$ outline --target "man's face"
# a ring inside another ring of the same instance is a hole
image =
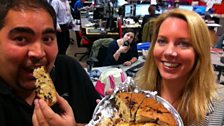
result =
[[[57,46],[55,30],[53,25],[53,21],[49,14],[42,9],[38,10],[30,10],[18,11],[10,10],[7,15],[5,19],[5,23],[4,27],[0,31],[0,65],[1,63],[0,72],[0,77],[12,88],[17,91],[33,91],[35,88],[35,80],[32,73],[33,73],[34,68],[41,66],[45,66],[48,72],[52,69],[58,50]]]

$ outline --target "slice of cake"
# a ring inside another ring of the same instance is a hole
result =
[[[155,99],[146,97],[140,106],[137,112],[136,117],[136,122],[153,122],[161,125],[168,126],[176,126],[176,122],[172,115],[162,104],[157,102]]]
[[[115,99],[116,103],[116,105],[118,109],[119,116],[123,119],[124,119],[124,121],[128,122],[132,121],[131,120],[130,116],[131,117],[130,109],[129,104],[130,106],[131,96],[131,92],[122,92],[117,94]]]
[[[145,122],[157,122],[157,119],[154,114],[155,112],[153,108],[151,107],[156,104],[156,101],[152,98],[145,98],[141,105],[140,106],[137,112],[136,116],[136,120],[134,120],[138,123]],[[143,115],[146,114],[145,111],[146,113],[147,111],[147,116]]]
[[[42,66],[40,67],[35,69],[33,73],[33,75],[36,79],[35,86],[36,84],[36,90],[35,92],[37,97],[44,100],[45,101],[46,101],[49,106],[50,106],[54,105],[57,101],[56,97],[57,93],[54,86],[52,79],[51,79],[49,74],[46,72],[44,67]]]
[[[137,111],[142,103],[145,97],[145,94],[141,93],[135,93],[133,92],[131,97],[130,106],[129,104],[130,110],[130,114],[131,112],[130,116],[132,117],[130,117],[132,122],[135,122],[135,118]]]
[[[138,109],[140,105],[145,97],[145,95],[141,93],[127,92],[120,92],[122,93],[118,93],[116,97],[116,104],[119,111],[120,115],[125,121],[130,122],[134,122],[135,120],[135,116]]]

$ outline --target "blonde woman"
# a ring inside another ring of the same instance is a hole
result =
[[[175,107],[180,114],[183,120],[185,125],[211,125],[213,126],[224,125],[224,87],[216,83],[210,57],[210,42],[211,40],[208,29],[203,19],[197,14],[191,11],[175,9],[159,16],[155,26],[153,40],[145,63],[142,69],[137,73],[136,80],[137,84],[142,88],[148,90],[157,91],[159,96],[160,96],[166,100]]]

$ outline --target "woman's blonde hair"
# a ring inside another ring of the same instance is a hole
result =
[[[143,89],[155,91],[159,91],[161,76],[155,63],[155,59],[153,55],[153,52],[156,41],[160,27],[164,20],[170,17],[174,17],[179,18],[185,20],[188,25],[189,31],[191,37],[192,45],[194,49],[196,56],[195,63],[190,75],[182,92],[180,100],[178,102],[177,110],[180,114],[186,126],[187,125],[192,122],[198,123],[204,120],[206,113],[208,109],[208,104],[213,98],[215,94],[216,86],[215,80],[215,76],[211,62],[210,53],[210,42],[211,40],[207,26],[202,18],[197,14],[192,11],[183,10],[177,9],[173,9],[163,14],[158,17],[156,22],[150,49],[149,48],[148,56],[145,63],[143,67],[137,74],[135,79],[137,84]]]

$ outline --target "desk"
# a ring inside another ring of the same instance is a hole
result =
[[[136,24],[128,24],[122,25],[122,29],[129,28],[134,29],[138,28],[137,29],[141,28],[141,25],[138,23],[134,23]]]
[[[221,27],[222,25],[215,23],[206,23],[208,27]]]
[[[96,71],[96,69],[101,71],[102,72],[109,68],[119,68],[126,72],[128,69],[133,67],[143,62],[145,62],[145,58],[144,60],[142,56],[139,56],[138,60],[130,66],[125,66],[121,64],[121,65],[106,66],[102,67],[94,67],[93,70],[95,69]]]
[[[94,23],[91,23],[88,18],[81,18],[81,24],[82,30],[83,30],[85,35],[90,39],[94,41],[95,40],[99,39],[100,38],[113,38],[115,39],[119,37],[119,33],[117,32],[110,32],[109,30],[109,32],[106,30],[97,29],[94,27]],[[94,32],[90,32],[90,30],[94,30]]]
[[[93,66],[92,71],[98,71],[102,73],[103,72],[107,70],[107,69],[114,68],[119,68],[123,70],[125,72],[129,69],[138,65],[146,61],[145,60],[144,58],[143,60],[143,56],[139,56],[138,60],[130,66],[116,65],[110,66],[98,67],[94,67]],[[90,76],[91,79],[95,87],[95,84],[98,79],[98,77],[94,77],[96,78]],[[84,69],[87,71],[87,68]]]
[[[83,18],[79,19],[81,20],[81,27],[84,28],[90,27],[89,23],[90,24],[93,24],[94,26],[94,24],[90,22],[88,18]]]
[[[110,37],[111,36],[118,37],[119,33],[117,32],[108,32],[103,30],[101,31],[100,29],[96,29],[93,27],[87,27],[89,28],[85,28],[85,31],[86,35],[90,35],[101,36],[105,36]],[[97,31],[95,32],[91,32],[89,31],[93,29]]]

